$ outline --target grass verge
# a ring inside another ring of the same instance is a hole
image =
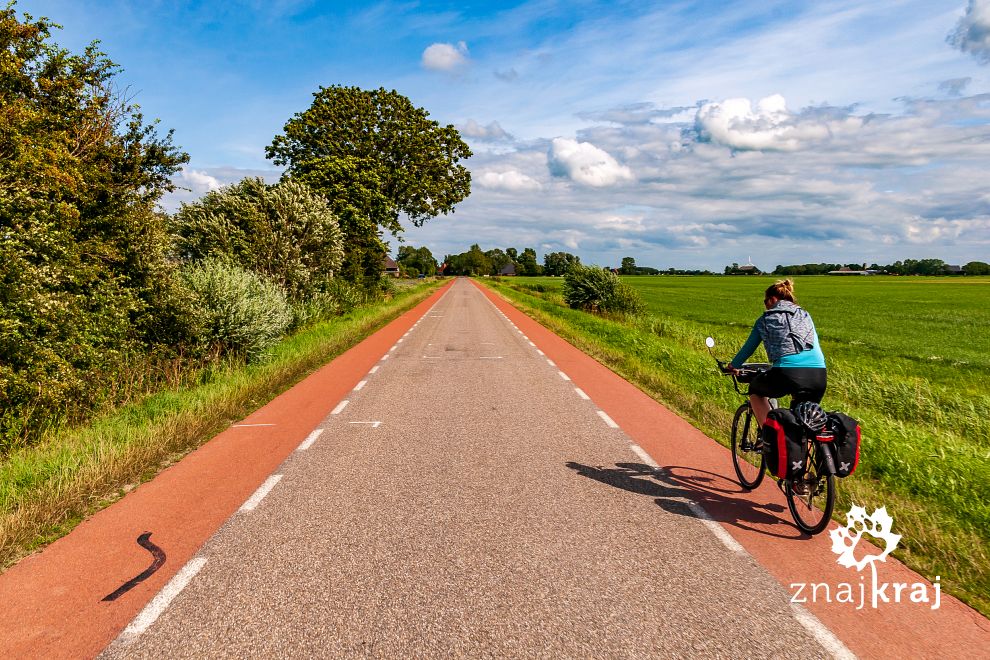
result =
[[[898,533],[903,537],[894,556],[929,579],[939,576],[944,589],[990,617],[990,492],[990,465],[984,440],[968,438],[965,430],[916,418],[890,405],[892,397],[867,400],[856,386],[864,371],[852,356],[847,360],[836,357],[830,367],[829,402],[859,419],[864,427],[863,462],[854,477],[840,481],[836,511],[841,519],[853,502],[872,508],[884,504],[895,518]],[[726,334],[726,329],[687,319],[652,315],[606,318],[567,308],[556,290],[488,280],[482,280],[523,311],[611,369],[727,447],[731,417],[741,399],[718,373],[702,344],[705,334]],[[749,327],[741,328],[733,346],[740,345]]]
[[[0,464],[0,570],[7,568],[20,558],[62,536],[89,515],[115,501],[140,482],[147,481],[234,422],[252,412],[433,293],[442,283],[431,282],[400,290],[391,300],[357,309],[347,315],[310,326],[279,343],[265,362],[248,366],[230,365],[204,372],[197,385],[156,394],[104,416],[86,426],[56,434],[35,446],[14,452]]]

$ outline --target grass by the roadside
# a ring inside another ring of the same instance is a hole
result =
[[[841,409],[861,420],[864,430],[863,458],[858,473],[840,482],[837,515],[841,517],[853,502],[871,508],[886,505],[902,538],[896,556],[929,579],[940,576],[944,588],[983,613],[990,614],[990,461],[985,410],[990,409],[988,395],[965,383],[972,375],[955,373],[965,381],[957,386],[937,376],[928,381],[911,355],[877,353],[853,341],[827,340],[820,328],[830,367],[826,409]],[[729,356],[745,339],[753,319],[726,315],[724,299],[712,277],[685,285],[693,287],[683,315],[665,300],[665,313],[652,312],[635,318],[609,319],[569,309],[564,305],[555,281],[487,282],[532,317],[605,364],[684,417],[712,437],[727,445],[731,415],[741,401],[724,377],[718,374],[703,344],[705,335],[717,336],[722,353]],[[845,290],[847,309],[857,309],[852,288]],[[763,290],[754,284],[757,300],[759,304]],[[934,338],[918,338],[930,345],[938,343]]]
[[[62,432],[33,447],[16,451],[0,463],[0,569],[4,569],[33,550],[62,536],[88,515],[114,501],[137,484],[148,479],[237,420],[260,407],[339,354],[430,295],[441,283],[432,281],[401,289],[391,300],[363,307],[346,315],[310,326],[281,342],[264,363],[216,368],[203,375],[198,385],[156,394],[98,419],[86,427]]]

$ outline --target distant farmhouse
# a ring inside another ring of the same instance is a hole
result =
[[[752,262],[750,257],[745,265],[741,265],[734,263],[730,266],[726,266],[724,272],[727,275],[761,275],[763,272],[756,266]]]
[[[516,268],[514,263],[509,262],[500,269],[499,274],[501,276],[516,276]]]
[[[399,267],[396,261],[386,254],[383,260],[382,266],[384,275],[395,277],[399,277]]]

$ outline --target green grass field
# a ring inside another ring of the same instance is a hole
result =
[[[842,516],[852,502],[871,508],[887,505],[903,538],[897,556],[930,579],[938,575],[948,590],[990,615],[990,391],[990,278],[795,277],[797,298],[815,320],[829,368],[829,389],[823,404],[826,409],[841,409],[861,420],[865,432],[861,466],[854,476],[841,482],[837,515]],[[732,358],[762,311],[763,291],[775,277],[643,277],[622,278],[643,296],[648,312],[635,318],[605,319],[565,308],[560,294],[561,278],[515,278],[494,285],[538,318],[724,443],[727,439],[731,413],[740,401],[727,380],[718,374],[704,346],[704,337],[714,336],[722,359]],[[765,360],[761,347],[751,361]]]

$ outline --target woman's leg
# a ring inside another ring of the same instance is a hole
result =
[[[755,394],[750,394],[750,401],[751,405],[761,428],[764,424],[767,416],[771,408],[769,398]]]

